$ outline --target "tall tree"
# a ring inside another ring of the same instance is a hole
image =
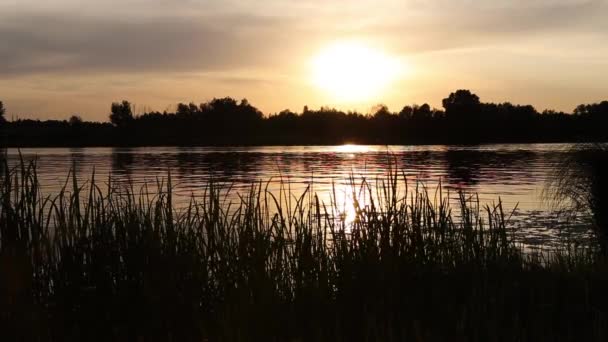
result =
[[[414,111],[414,108],[411,106],[407,105],[402,108],[402,109],[399,113],[399,117],[404,120],[408,120],[411,119]]]
[[[116,102],[112,103],[111,108],[111,113],[109,117],[112,124],[118,127],[125,127],[129,125],[133,121],[133,117],[132,110],[130,102],[124,100],[120,103]]]
[[[0,101],[0,123],[4,123],[6,120],[4,116],[6,111],[6,110],[2,101]]]
[[[481,105],[479,97],[468,90],[461,89],[450,94],[449,97],[442,100],[442,104],[445,109],[446,116],[454,118],[477,118],[481,110]]]
[[[372,107],[372,112],[374,116],[374,118],[379,119],[385,119],[390,118],[392,114],[387,106],[383,104],[379,104]]]
[[[433,113],[429,104],[425,103],[423,105],[419,106],[415,106],[413,107],[412,118],[415,120],[428,120],[432,118],[432,113]]]
[[[75,114],[70,117],[68,121],[69,125],[75,127],[73,126],[78,126],[82,124],[83,122],[82,118],[79,115]]]

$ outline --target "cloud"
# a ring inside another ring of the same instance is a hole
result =
[[[127,72],[160,71],[219,70],[271,62],[273,54],[281,45],[279,40],[288,39],[282,33],[280,20],[256,17],[225,17],[220,22],[203,18],[171,16],[130,20],[123,18],[100,18],[29,14],[26,18],[18,17],[2,21],[0,25],[0,57],[3,62],[0,66],[0,75],[18,75],[45,72],[95,72],[112,71]],[[262,35],[267,39],[260,39]]]
[[[225,95],[246,96],[264,108],[298,107],[305,103],[314,104],[321,95],[307,85],[308,61],[326,42],[343,39],[363,39],[410,63],[414,68],[411,84],[395,91],[392,101],[399,103],[416,89],[419,98],[407,101],[426,101],[441,97],[453,87],[474,86],[484,87],[490,79],[495,79],[506,99],[515,90],[531,94],[544,87],[527,80],[552,80],[558,88],[550,94],[564,101],[565,110],[585,101],[581,95],[602,93],[601,80],[608,76],[605,41],[608,35],[608,0],[257,0],[47,0],[0,1],[0,81],[0,93],[12,109],[39,114],[57,115],[75,110],[94,113],[105,119],[108,102],[124,97],[161,108],[172,102]]]
[[[10,15],[0,15],[0,57],[0,76],[55,72],[163,72],[223,70],[283,65],[301,57],[295,54],[325,38],[357,35],[387,42],[391,50],[408,53],[503,44],[537,35],[565,32],[592,32],[605,35],[608,30],[602,15],[607,8],[604,1],[521,1],[475,1],[469,0],[385,1],[382,6],[372,1],[322,1],[317,0],[288,3],[268,0],[252,3],[184,0],[172,1],[154,1],[130,0],[119,6],[116,2],[93,2],[85,7],[72,0],[64,0],[37,12],[32,9],[34,4],[24,0]]]
[[[367,31],[370,36],[387,36],[387,45],[396,47],[402,53],[423,53],[431,51],[511,45],[560,36],[566,40],[571,37],[597,35],[606,37],[608,33],[608,25],[604,18],[608,8],[605,1],[503,1],[429,0],[427,1],[411,1],[401,16],[393,16],[391,20],[385,20],[374,26],[361,29],[361,32]]]
[[[464,1],[456,1],[451,3],[452,14],[438,12],[439,16],[446,19],[446,24],[459,29],[481,33],[532,33],[541,31],[568,30],[578,29],[604,22],[598,12],[606,8],[604,1],[591,0],[585,1],[564,1],[557,0],[549,1],[545,0],[527,1],[515,0],[517,1],[489,1],[479,7],[463,5]]]

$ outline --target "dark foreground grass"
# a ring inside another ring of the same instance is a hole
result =
[[[261,183],[251,187],[240,203],[227,204],[221,188],[209,183],[205,195],[194,199],[188,208],[176,212],[172,203],[170,179],[153,197],[126,187],[122,192],[105,192],[95,185],[95,179],[84,189],[71,177],[69,189],[52,198],[41,195],[34,164],[6,171],[0,183],[0,340],[109,341],[359,341],[605,341],[608,336],[608,278],[606,263],[591,250],[565,250],[543,259],[525,255],[511,242],[502,205],[483,208],[464,196],[454,216],[444,193],[430,194],[424,190],[399,191],[405,180],[393,171],[372,187],[363,180],[356,189],[375,193],[366,204],[354,202],[356,217],[351,225],[336,218],[336,203],[323,203],[309,190],[291,202],[284,199],[290,193],[270,194]]]

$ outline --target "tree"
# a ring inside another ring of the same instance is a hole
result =
[[[411,106],[406,105],[403,108],[399,113],[399,117],[404,120],[408,120],[411,119],[414,111],[414,108]]]
[[[262,119],[263,115],[261,111],[260,111],[255,107],[251,105],[247,99],[242,99],[238,107],[238,113],[240,117],[242,120],[251,121],[257,121]]]
[[[432,118],[432,111],[430,105],[426,103],[422,104],[424,105],[418,106],[414,106],[412,114],[412,118],[415,120],[428,120]]]
[[[442,100],[442,104],[445,109],[446,116],[454,118],[477,118],[481,111],[481,104],[478,96],[472,93],[468,90],[461,89],[450,94],[449,97]]]
[[[2,101],[0,101],[0,123],[4,123],[6,120],[4,116],[6,111],[6,110]]]
[[[111,108],[111,113],[109,117],[112,124],[118,127],[126,127],[134,120],[132,112],[131,105],[128,101],[124,100],[120,103],[116,102],[112,103]]]
[[[177,107],[177,111],[176,113],[178,116],[187,117],[195,115],[201,111],[197,105],[191,102],[192,103],[187,104],[183,103],[179,103]]]
[[[383,104],[379,104],[373,107],[372,106],[372,111],[374,114],[374,118],[382,120],[391,118],[392,115],[387,106]]]
[[[608,116],[608,101],[603,101],[599,103],[587,104],[582,104],[578,106],[574,109],[574,114],[579,116],[596,117],[603,117]]]
[[[73,115],[69,118],[68,122],[71,127],[72,125],[72,127],[81,125],[83,122],[82,118],[78,115]]]

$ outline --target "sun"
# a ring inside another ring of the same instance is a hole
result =
[[[402,72],[403,66],[396,58],[391,57],[380,50],[358,42],[346,41],[330,44],[323,49],[312,59],[312,81],[317,87],[331,96],[336,100],[350,102],[370,100],[382,94],[386,89],[397,77]]]

